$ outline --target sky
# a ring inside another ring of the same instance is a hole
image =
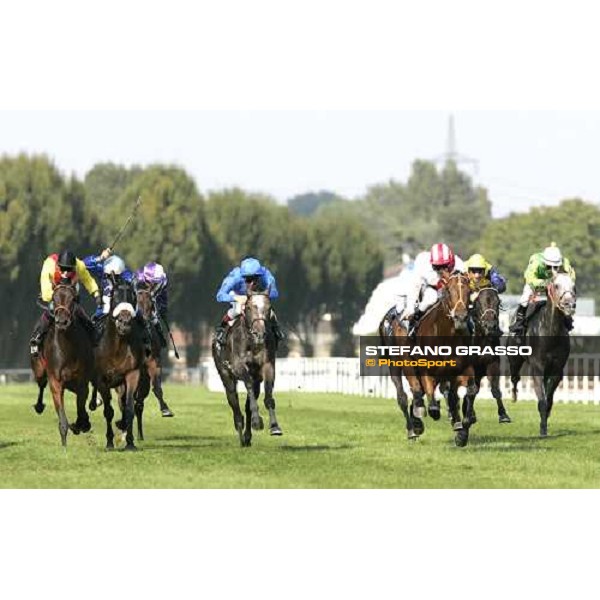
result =
[[[434,160],[444,155],[448,146],[449,118],[453,114],[456,149],[460,156],[470,159],[458,165],[489,191],[495,217],[539,205],[550,205],[572,196],[600,203],[600,183],[596,164],[600,142],[600,111],[509,111],[319,110],[140,111],[78,110],[72,111],[0,111],[0,153],[12,155],[19,152],[48,154],[62,173],[82,176],[98,162],[113,162],[125,165],[159,163],[179,164],[191,174],[202,192],[234,186],[271,195],[283,203],[292,196],[310,191],[328,190],[352,199],[365,193],[369,186],[392,179],[406,181],[415,158]]]

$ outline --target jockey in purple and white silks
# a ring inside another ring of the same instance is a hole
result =
[[[244,304],[246,300],[247,286],[252,285],[255,290],[262,291],[269,290],[269,297],[271,301],[277,299],[279,295],[275,278],[268,268],[264,267],[256,258],[248,257],[241,261],[240,266],[232,269],[224,279],[217,293],[216,298],[218,302],[228,303],[232,305],[225,314],[220,324],[216,329],[215,340],[219,349],[223,347],[226,339],[228,328],[243,311]],[[271,307],[271,317],[270,324],[277,341],[284,339],[284,335],[280,328],[274,311]]]
[[[167,340],[161,325],[161,319],[166,321],[168,312],[168,278],[163,266],[156,262],[149,262],[142,268],[137,271],[135,275],[136,284],[141,283],[146,284],[151,291],[154,303],[154,309],[152,315],[151,322],[158,334],[162,346],[166,348]]]

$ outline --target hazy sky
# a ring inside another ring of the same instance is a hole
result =
[[[248,190],[265,192],[283,201],[296,194],[324,189],[352,198],[364,193],[368,186],[394,178],[405,182],[414,158],[433,159],[446,152],[449,111],[281,111],[58,111],[0,112],[0,153],[43,152],[51,157],[62,172],[82,176],[97,162],[110,161],[127,165],[159,162],[180,164],[194,177],[201,192],[236,185]],[[600,141],[600,112],[552,111],[455,111],[454,115],[457,152],[478,161],[477,173],[469,162],[462,167],[474,176],[476,182],[488,188],[495,216],[502,216],[513,210],[525,210],[532,205],[555,204],[563,198],[577,196],[596,202],[600,202],[600,178],[597,171]]]

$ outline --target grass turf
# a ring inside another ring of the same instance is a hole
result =
[[[254,432],[252,448],[240,448],[229,408],[223,395],[193,386],[166,386],[166,398],[176,415],[173,419],[161,418],[154,396],[145,401],[145,442],[137,442],[140,453],[105,452],[105,427],[101,409],[91,414],[93,431],[77,436],[69,432],[67,452],[62,449],[50,393],[46,393],[47,410],[39,417],[32,409],[37,391],[33,384],[0,386],[0,487],[8,488],[600,488],[600,412],[598,406],[579,404],[556,404],[549,422],[549,438],[538,438],[539,420],[535,402],[507,403],[513,424],[499,425],[494,402],[479,400],[476,405],[478,422],[472,429],[468,447],[455,448],[453,433],[445,415],[437,423],[425,418],[426,432],[416,443],[407,441],[403,418],[394,400],[329,394],[277,393],[277,416],[285,435],[280,438],[269,437],[268,431]],[[67,415],[74,421],[75,398],[67,394]],[[261,412],[267,424],[267,413],[260,400]]]

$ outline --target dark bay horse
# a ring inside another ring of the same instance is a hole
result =
[[[532,346],[532,356],[509,356],[511,379],[513,386],[513,400],[517,400],[517,385],[521,378],[520,371],[525,361],[529,366],[529,376],[533,377],[534,388],[538,399],[538,411],[540,415],[540,437],[547,437],[547,424],[553,405],[554,394],[563,376],[563,371],[570,353],[570,344],[569,333],[565,323],[565,316],[570,317],[574,315],[576,306],[575,284],[567,273],[557,273],[547,287],[546,291],[547,301],[537,309],[527,322],[527,330],[524,337],[515,336],[511,341]]]
[[[69,427],[74,434],[90,431],[91,425],[85,405],[94,368],[92,339],[77,315],[77,288],[70,283],[61,283],[54,288],[52,299],[54,310],[54,317],[44,341],[41,355],[32,359],[31,364],[39,389],[38,402],[34,407],[39,415],[43,410],[42,396],[45,385],[49,384],[59,421],[59,429],[62,446],[66,447],[67,435]],[[69,426],[64,406],[64,393],[66,389],[77,395],[77,421]]]
[[[463,382],[461,375],[472,378],[474,371],[467,357],[453,355],[433,358],[454,359],[457,366],[435,366],[425,370],[418,367],[390,367],[390,374],[397,391],[397,401],[404,415],[409,439],[417,439],[424,431],[425,427],[422,419],[426,413],[423,397],[427,396],[428,402],[427,411],[434,420],[440,419],[440,406],[434,395],[436,386],[441,383],[448,384],[448,400],[452,425],[456,434],[455,439],[457,445],[463,446],[467,443],[470,424],[467,419],[461,420],[459,409],[458,388]],[[470,343],[467,323],[468,311],[469,285],[467,277],[460,273],[454,273],[445,278],[446,284],[440,294],[440,299],[422,318],[414,340],[408,337],[406,330],[397,319],[392,322],[393,337],[387,337],[382,321],[379,330],[382,345],[397,344],[412,346],[434,346],[439,343],[453,347]],[[408,407],[408,398],[402,384],[402,374],[408,381],[413,398],[412,404]],[[473,394],[474,390],[471,384],[467,393]]]
[[[282,431],[277,422],[273,392],[275,375],[276,341],[274,334],[269,324],[271,309],[269,290],[265,292],[254,292],[249,288],[242,316],[230,327],[225,346],[220,352],[213,340],[212,351],[214,361],[226,391],[227,399],[233,413],[234,426],[238,433],[241,447],[251,446],[252,429],[261,431],[264,427],[263,418],[259,415],[258,402],[261,382],[264,382],[264,403],[269,413],[269,424],[270,434],[274,436],[282,436]],[[241,412],[236,384],[240,380],[244,382],[247,392],[245,408],[246,420]]]
[[[136,415],[138,415],[138,431],[142,440],[143,434],[139,428],[145,399],[149,394],[151,385],[153,392],[159,403],[160,410],[163,417],[174,417],[172,412],[164,399],[162,387],[162,347],[158,333],[151,322],[156,309],[152,289],[147,284],[139,282],[136,289],[137,307],[144,321],[147,333],[151,342],[151,355],[146,358],[145,364],[147,373],[143,374],[143,383],[138,391],[136,402]]]
[[[473,300],[473,307],[472,311],[474,330],[472,344],[482,346],[487,345],[495,347],[501,344],[501,332],[499,324],[500,300],[497,290],[492,287],[486,287],[478,291],[476,296]],[[483,356],[472,356],[473,364],[475,371],[474,381],[475,389],[475,395],[479,393],[482,378],[487,375],[493,396],[496,401],[499,423],[510,423],[511,421],[502,400],[502,394],[500,386],[500,357],[489,355]],[[472,405],[469,407],[463,404],[463,415],[468,412],[472,424],[476,423],[476,416]],[[466,395],[465,400],[469,399]]]
[[[144,367],[145,355],[143,337],[143,327],[136,318],[135,303],[135,295],[132,284],[119,278],[114,278],[109,314],[107,315],[103,333],[95,351],[96,379],[95,383],[98,391],[102,397],[107,428],[107,449],[114,449],[114,433],[112,427],[112,420],[114,416],[114,410],[111,405],[111,388],[116,388],[124,417],[117,425],[126,431],[126,443],[125,450],[136,450],[133,434],[134,402],[140,378],[140,370]],[[124,401],[122,399],[124,389]]]

